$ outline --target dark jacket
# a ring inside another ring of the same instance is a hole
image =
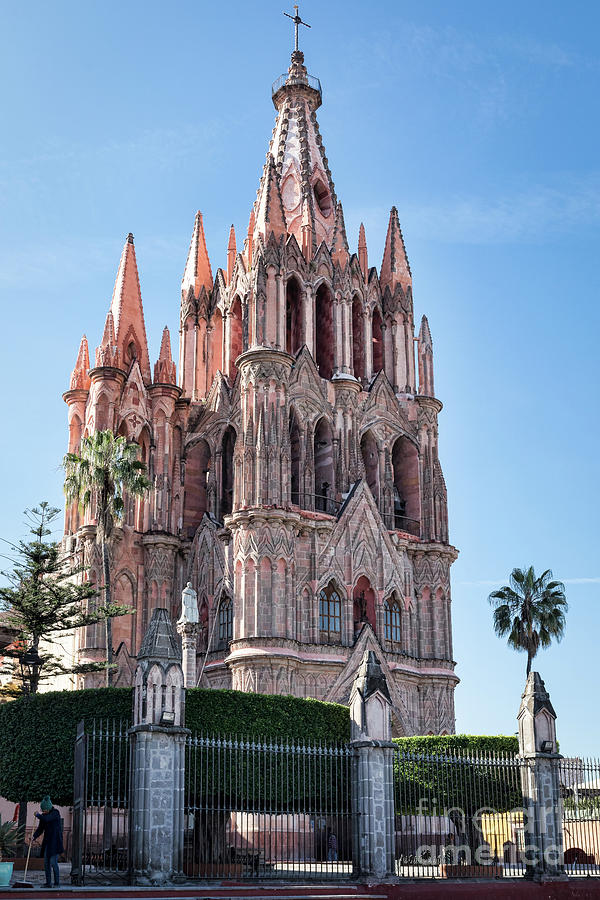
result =
[[[53,807],[48,813],[35,814],[39,819],[39,825],[33,836],[34,839],[43,833],[43,837],[41,850],[43,855],[51,856],[60,854],[64,852],[62,836],[62,824],[59,811]]]

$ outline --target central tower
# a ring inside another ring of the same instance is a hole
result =
[[[201,214],[197,214],[182,283],[178,380],[175,375],[166,331],[151,382],[133,240],[129,235],[96,365],[87,375],[87,343],[82,344],[68,393],[72,450],[83,428],[108,427],[139,442],[154,483],[146,502],[129,509],[114,553],[115,597],[136,607],[136,616],[119,649],[122,681],[126,681],[153,607],[169,604],[176,619],[181,589],[189,580],[198,593],[201,624],[197,672],[203,686],[300,695],[347,703],[354,676],[366,648],[377,651],[390,687],[398,734],[453,732],[454,719],[449,567],[457,555],[448,540],[446,490],[438,455],[437,417],[442,405],[434,396],[432,339],[425,316],[415,336],[411,274],[396,208],[391,211],[381,270],[369,267],[364,227],[359,230],[357,253],[351,253],[316,114],[322,102],[321,83],[307,73],[302,52],[295,49],[288,72],[274,83],[272,94],[278,116],[241,251],[232,225],[225,267],[211,274]],[[71,510],[66,526],[94,568],[93,520],[81,523]],[[125,572],[131,573],[133,597],[120,597],[118,587]],[[99,652],[89,635],[82,645],[82,656]]]

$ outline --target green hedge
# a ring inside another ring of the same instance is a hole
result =
[[[80,720],[111,719],[131,721],[132,691],[129,687],[46,693],[0,705],[0,795],[13,802],[23,799],[38,801],[48,792],[56,804],[67,805],[72,803],[73,777],[73,749],[77,725]],[[348,742],[350,735],[348,707],[308,699],[227,691],[192,689],[186,693],[186,724],[192,732],[212,736],[216,735],[264,738],[285,738],[320,743]],[[410,753],[446,754],[463,749],[485,753],[517,753],[516,737],[498,737],[451,735],[443,736],[400,738],[396,744]],[[451,793],[440,782],[435,765],[420,762],[397,770],[397,779],[401,777],[409,790],[440,794],[450,801]],[[493,786],[506,803],[513,795],[504,782]],[[481,785],[473,793],[478,800],[489,780],[482,771],[475,780]],[[223,783],[217,788],[227,793],[231,785]],[[274,777],[275,768],[267,767]]]
[[[395,791],[397,796],[396,811],[408,815],[427,810],[460,809],[469,817],[485,806],[503,812],[521,806],[522,801],[519,771],[513,765],[501,765],[519,752],[517,736],[486,736],[450,735],[401,738],[394,741],[403,752],[396,755],[394,766]]]
[[[77,726],[80,720],[104,719],[131,720],[132,688],[105,688],[95,690],[50,692],[0,705],[0,795],[13,802],[24,799],[38,801],[47,793],[59,805],[71,805],[73,789],[73,750]],[[210,735],[236,735],[272,738],[285,737],[320,742],[348,741],[349,737],[349,716],[347,707],[309,699],[245,693],[234,691],[213,691],[193,689],[186,693],[186,725],[194,732]]]

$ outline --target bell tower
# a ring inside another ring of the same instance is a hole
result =
[[[222,267],[210,264],[202,214],[197,212],[181,284],[179,370],[176,376],[166,330],[152,382],[133,239],[128,237],[95,367],[87,374],[87,343],[81,347],[67,400],[73,445],[82,430],[109,426],[138,441],[154,487],[124,521],[113,560],[117,599],[135,608],[128,635],[121,626],[120,683],[131,681],[137,651],[154,609],[162,608],[176,621],[185,585],[197,595],[196,659],[188,646],[186,678],[207,687],[291,694],[348,703],[355,674],[365,654],[376,657],[387,682],[395,734],[436,733],[454,731],[454,672],[449,571],[458,551],[449,543],[446,488],[439,457],[438,418],[443,406],[435,394],[432,333],[426,316],[415,333],[412,272],[396,206],[391,208],[381,266],[371,265],[364,225],[356,236],[348,235],[317,117],[324,99],[320,80],[308,72],[298,38],[305,24],[296,11],[292,18],[295,39],[289,67],[271,86],[276,119],[245,235],[233,226],[223,237]],[[82,528],[74,512],[68,519],[67,532],[75,536],[92,571],[96,565],[91,521]],[[84,653],[99,652],[90,633]]]

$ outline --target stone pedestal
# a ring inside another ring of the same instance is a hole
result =
[[[161,884],[169,881],[183,879],[184,789],[185,765],[185,741],[189,733],[186,729],[151,725],[141,725],[132,727],[132,804],[131,855],[134,880],[136,884]]]
[[[133,726],[130,732],[132,739],[131,836],[131,859],[133,879],[136,884],[157,885],[183,878],[183,856],[185,777],[185,742],[189,732],[184,726],[185,699],[180,650],[167,609],[155,609],[139,653],[135,677]]]
[[[391,701],[385,677],[373,651],[366,651],[356,676],[350,700],[351,730],[351,743],[355,750],[354,771],[352,790],[353,832],[353,858],[355,874],[365,878],[381,880],[393,875],[395,863],[394,841],[395,837],[393,779],[393,762],[394,746],[391,741]]]
[[[527,680],[518,716],[520,754],[523,759],[521,770],[522,789],[525,812],[525,849],[526,877],[538,881],[567,879],[564,872],[563,809],[560,786],[560,761],[562,757],[557,751],[555,722],[556,716],[543,681],[538,672],[531,672]]]
[[[197,646],[199,627],[198,623],[185,622],[177,624],[177,631],[181,638],[182,654],[182,664],[184,683],[185,688],[191,688],[196,687],[196,668]]]

